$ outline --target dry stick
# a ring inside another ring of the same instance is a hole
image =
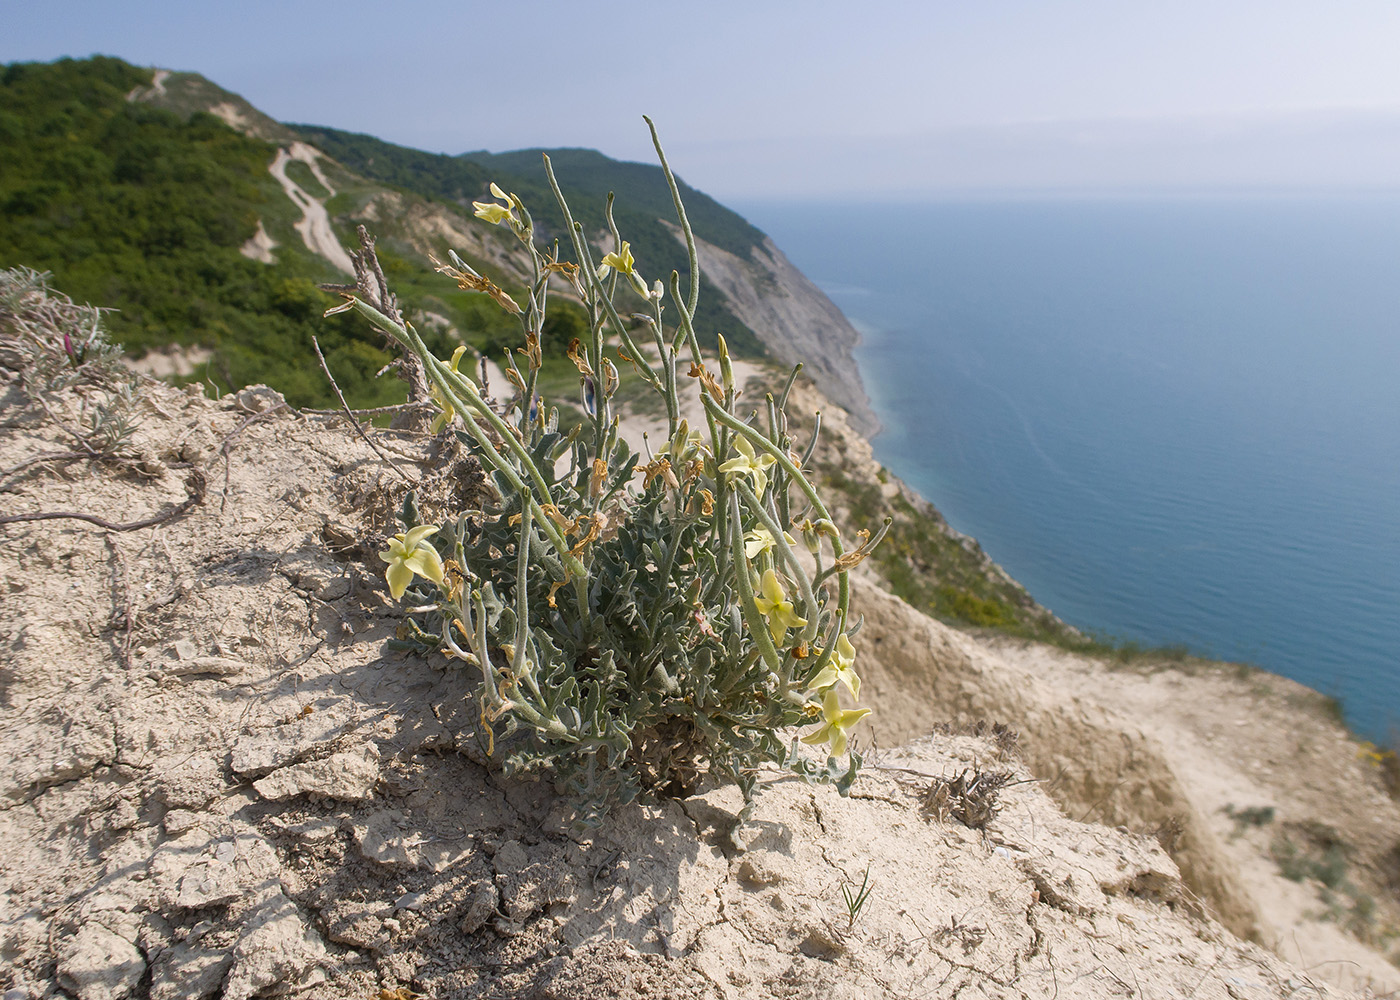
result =
[[[158,525],[177,518],[204,501],[206,490],[206,478],[200,470],[193,470],[186,482],[187,499],[164,513],[126,524],[117,524],[88,514],[77,512],[47,512],[0,517],[0,525],[58,519],[73,519],[90,523],[110,531],[121,532],[137,530]]]
[[[359,435],[380,457],[387,464],[408,483],[413,485],[417,482],[400,469],[368,436],[361,427],[354,414],[350,409],[346,400],[339,386],[331,373],[320,347],[317,338],[313,335],[313,344],[321,366],[341,402],[345,412],[354,428]]]
[[[92,451],[68,451],[60,452],[44,453],[21,462],[0,472],[0,479],[7,478],[34,465],[55,461],[68,461],[93,458]]]
[[[348,409],[353,416],[369,416],[400,412],[412,409],[426,409],[432,404],[425,402],[409,402],[379,407]],[[304,408],[297,411],[302,414],[321,415],[338,415],[346,411],[334,409],[320,409]]]

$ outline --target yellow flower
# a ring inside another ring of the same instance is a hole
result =
[[[770,569],[765,572],[759,585],[760,595],[755,597],[755,607],[768,618],[770,632],[775,643],[781,643],[789,628],[806,625],[807,621],[796,614],[792,603],[786,599],[784,592],[775,572]]]
[[[761,497],[768,483],[767,469],[775,463],[776,459],[766,452],[759,456],[746,438],[741,436],[736,438],[734,445],[741,455],[720,465],[719,472],[746,475],[753,477],[755,494]]]
[[[415,574],[423,576],[441,586],[445,583],[443,566],[436,550],[424,540],[438,530],[437,526],[424,525],[413,528],[407,532],[395,535],[390,541],[388,550],[378,554],[387,565],[386,577],[391,593],[396,600],[400,600]]]
[[[832,687],[839,682],[844,683],[850,691],[853,697],[859,698],[860,679],[853,668],[855,650],[846,634],[842,632],[837,641],[833,658],[813,679],[807,689],[817,691]]]
[[[771,550],[776,543],[774,537],[767,528],[761,526],[745,534],[745,557],[752,560],[762,553]],[[785,531],[784,538],[790,546],[795,546],[797,542]]]
[[[835,686],[827,690],[823,698],[822,711],[823,725],[817,730],[801,738],[803,743],[814,745],[829,742],[833,756],[840,756],[845,753],[848,741],[847,732],[865,716],[870,713],[870,709],[843,710],[840,706]]]
[[[514,198],[502,190],[493,181],[490,185],[491,194],[505,201],[505,205],[488,202],[473,202],[476,217],[481,218],[489,223],[494,224],[509,220],[514,227],[519,221],[515,218],[513,210]]]
[[[437,434],[453,419],[455,412],[453,407],[444,397],[435,383],[430,383],[430,392],[433,399],[442,410],[434,420],[431,429],[432,433]],[[459,373],[459,363],[466,350],[466,346],[459,346],[454,352],[448,364],[453,373]]]
[[[626,275],[632,274],[635,261],[630,251],[630,245],[628,241],[623,241],[620,251],[611,252],[603,257],[598,270],[598,276],[600,280],[607,275],[609,269],[614,268],[620,273]]]

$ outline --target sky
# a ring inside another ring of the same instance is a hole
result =
[[[711,0],[701,3],[424,2],[389,5],[347,0],[241,0],[231,3],[82,0],[0,0],[0,62],[105,53],[142,65],[198,71],[279,120],[334,126],[437,152],[585,145],[622,159],[653,160],[643,113],[655,118],[673,164],[687,181],[723,200],[842,198],[875,200],[1017,191],[1044,192],[1400,187],[1400,9],[1395,0],[1180,0],[1155,4],[1100,0],[958,0],[954,2]]]

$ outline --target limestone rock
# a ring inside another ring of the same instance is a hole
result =
[[[258,777],[284,766],[293,764],[313,755],[342,734],[347,726],[347,721],[339,712],[316,712],[308,718],[263,730],[240,738],[235,745],[231,759],[231,766],[236,773],[249,777]]]
[[[225,951],[202,948],[180,943],[163,955],[154,968],[150,995],[152,1000],[201,1000],[217,994],[233,961],[233,956]]]
[[[325,979],[321,964],[328,958],[324,943],[315,930],[308,926],[294,903],[278,890],[246,915],[243,933],[233,950],[233,964],[224,986],[223,1000],[248,1000],[276,987],[279,991],[293,992]]]
[[[362,801],[372,797],[379,777],[379,753],[371,743],[357,750],[334,754],[324,759],[310,761],[281,768],[254,783],[255,790],[265,799],[279,801],[290,799],[302,794],[312,793],[343,801]]]
[[[78,1000],[120,1000],[131,995],[142,979],[146,966],[143,956],[134,944],[101,925],[93,923],[83,927],[60,947],[58,965],[59,982],[62,987],[73,992]]]

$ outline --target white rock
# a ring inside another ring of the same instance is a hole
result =
[[[58,978],[62,987],[73,992],[78,1000],[120,1000],[130,995],[139,984],[146,968],[144,958],[135,945],[99,924],[86,925],[59,947]]]
[[[325,946],[319,935],[305,923],[295,904],[278,891],[247,914],[243,933],[233,950],[233,964],[224,986],[223,1000],[248,1000],[274,987],[289,992],[305,988],[325,978],[320,965],[327,957]]]
[[[231,760],[232,769],[240,775],[256,777],[302,760],[341,735],[345,728],[347,720],[318,712],[309,718],[270,728],[240,738],[234,748]]]
[[[279,769],[254,783],[254,788],[265,800],[282,801],[302,794],[313,793],[343,801],[363,801],[372,797],[379,777],[379,755],[374,746],[367,744],[358,750],[334,754],[326,758],[293,765]]]

